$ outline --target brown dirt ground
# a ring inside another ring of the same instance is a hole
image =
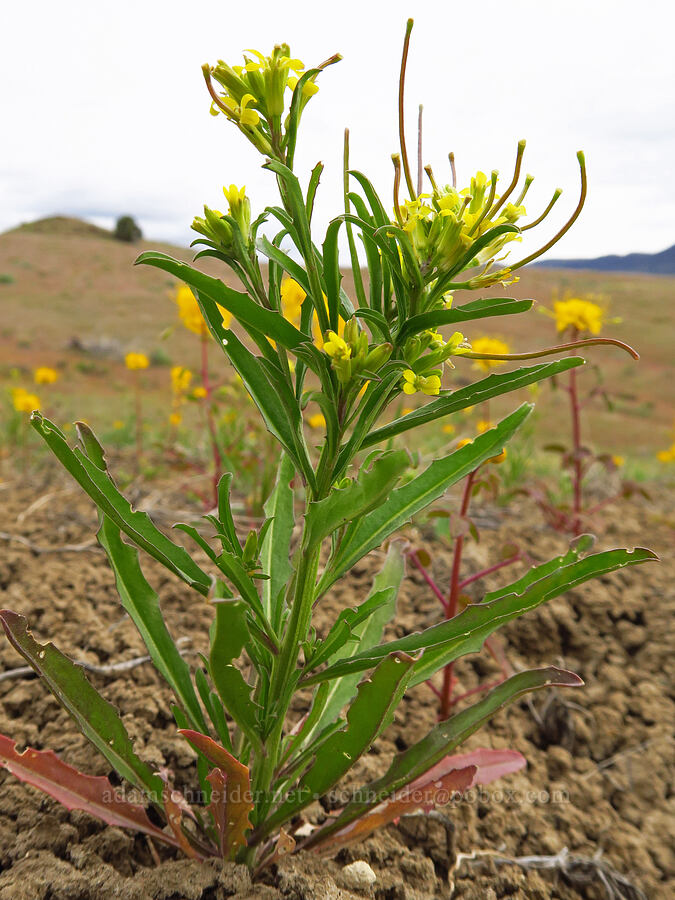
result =
[[[505,628],[501,635],[514,667],[559,663],[581,674],[587,686],[575,692],[540,694],[501,713],[465,746],[515,747],[527,757],[528,768],[430,817],[412,816],[328,860],[307,853],[288,858],[254,886],[242,866],[192,863],[162,851],[162,864],[155,867],[145,839],[102,825],[82,812],[70,812],[0,771],[0,900],[218,900],[222,898],[376,898],[386,900],[576,898],[631,897],[670,898],[675,894],[675,856],[668,836],[672,820],[673,659],[668,636],[675,598],[672,585],[673,497],[657,496],[651,502],[639,499],[606,514],[600,545],[649,545],[662,555],[664,563],[627,570],[588,584]],[[16,540],[1,539],[0,604],[26,615],[39,640],[51,638],[70,656],[102,664],[142,654],[142,642],[117,602],[112,576],[98,551],[39,553]],[[175,772],[177,786],[192,782],[192,754],[171,723],[169,694],[149,665],[113,677],[91,676],[93,682],[119,709],[141,756],[154,765],[167,765]],[[94,536],[94,507],[67,483],[52,477],[40,483],[0,482],[1,531],[26,538],[37,548],[81,542]],[[52,749],[87,773],[109,774],[106,763],[91,749],[69,718],[34,678],[0,681],[0,730],[25,745]],[[545,529],[535,509],[523,505],[505,510],[481,509],[482,541],[467,548],[467,572],[488,561],[505,541],[517,539],[540,561],[564,550],[565,539]],[[354,773],[354,781],[380,773],[393,754],[422,736],[435,721],[435,698],[424,684],[410,693],[391,727]],[[147,567],[173,634],[190,636],[193,650],[202,650],[210,612],[200,600],[153,563]],[[454,868],[458,853],[492,850],[507,857],[558,854],[566,847],[573,857],[598,858],[632,883],[611,896],[594,866],[578,865],[568,875],[482,859]],[[416,572],[406,578],[392,635],[412,631],[438,620],[437,604]],[[329,622],[343,603],[355,604],[368,590],[375,560],[359,566],[326,605],[319,622]],[[342,866],[358,858],[369,862],[378,876],[375,886],[354,894],[342,880]],[[459,663],[460,692],[493,675],[494,666],[483,654]],[[448,571],[449,553],[420,527],[407,535],[433,552],[435,573],[441,581]],[[0,672],[23,663],[4,641],[0,645]],[[490,588],[502,583],[503,573],[491,577]]]

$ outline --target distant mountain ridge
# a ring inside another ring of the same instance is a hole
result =
[[[675,275],[675,244],[667,249],[655,254],[639,253],[632,253],[624,256],[614,255],[603,256],[591,259],[569,259],[547,260],[536,263],[537,266],[549,268],[562,268],[596,270],[612,272],[638,272],[659,275]]]

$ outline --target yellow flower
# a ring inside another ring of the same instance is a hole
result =
[[[192,376],[192,372],[184,366],[174,366],[171,370],[171,382],[172,390],[175,395],[180,395],[187,391],[191,382]]]
[[[113,423],[113,429],[118,430],[123,429],[125,424],[123,420],[115,420]]]
[[[175,411],[170,414],[169,419],[170,425],[176,427],[180,425],[182,421],[182,416],[180,412]]]
[[[308,417],[307,422],[310,428],[315,429],[325,428],[326,424],[325,418],[322,413],[318,413]]]
[[[487,460],[487,463],[492,464],[500,464],[506,459],[507,455],[507,450],[504,448],[501,453]]]
[[[436,375],[431,375],[426,377],[416,374],[413,370],[409,369],[403,372],[403,382],[402,387],[405,394],[412,395],[418,391],[429,396],[438,395],[440,391],[441,381],[440,377]]]
[[[201,336],[207,336],[208,328],[202,314],[198,303],[192,291],[186,284],[177,286],[173,301],[177,304],[179,317],[185,328],[192,332]],[[232,315],[222,307],[218,305],[224,327],[228,329],[232,319]]]
[[[192,392],[192,396],[196,399],[203,399],[207,397],[207,389],[203,386],[196,386]]]
[[[142,353],[132,353],[134,352],[126,354],[125,359],[125,365],[130,370],[140,370],[148,368],[150,363],[148,357]]]
[[[401,415],[404,416],[414,411],[414,407],[404,407],[401,411]]]
[[[454,425],[450,424],[445,424],[442,428],[442,432],[446,434],[451,435],[455,433],[456,429]]]
[[[34,380],[35,384],[51,384],[57,381],[59,377],[59,373],[54,368],[43,366],[37,368],[34,372]]]
[[[619,468],[625,465],[625,458],[620,455],[612,455],[612,461],[615,467]]]
[[[23,388],[16,388],[11,391],[14,409],[18,412],[31,412],[40,408],[40,401],[37,395],[29,392]]]
[[[460,449],[472,443],[472,439],[466,438],[465,438],[458,441],[456,449]]]
[[[348,360],[351,356],[352,352],[351,348],[342,337],[338,336],[334,331],[328,331],[328,340],[324,343],[323,348],[326,354],[335,360]]]
[[[557,330],[560,334],[569,328],[573,328],[580,332],[588,332],[592,334],[599,334],[604,324],[605,310],[598,304],[582,298],[571,298],[566,300],[554,302],[554,314]]]
[[[669,449],[660,451],[656,454],[658,460],[664,463],[668,463],[675,462],[675,443],[673,443]]]
[[[489,355],[499,355],[508,354],[510,351],[509,345],[500,339],[488,337],[481,337],[471,341],[471,348],[473,352]],[[504,360],[474,360],[474,368],[487,372],[494,367],[505,364]]]
[[[486,420],[479,420],[476,425],[476,429],[479,434],[481,434],[494,427],[494,423],[490,421]]]
[[[280,289],[282,312],[284,316],[288,321],[297,326],[299,324],[302,304],[306,296],[305,292],[298,282],[291,278],[286,277],[282,281]]]

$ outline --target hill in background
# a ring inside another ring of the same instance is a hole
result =
[[[116,382],[126,378],[121,361],[99,363],[100,377],[85,377],[89,364],[69,348],[105,341],[116,343],[120,354],[133,349],[162,355],[166,360],[164,368],[152,367],[147,378],[157,383],[157,402],[166,403],[169,382],[168,361],[199,370],[199,341],[178,323],[175,304],[171,300],[176,280],[153,268],[132,265],[138,254],[147,249],[159,249],[185,261],[192,259],[192,250],[144,240],[133,246],[112,239],[111,233],[78,220],[54,217],[0,234],[0,391],[14,369],[27,373],[36,365],[62,365],[68,375],[55,386],[55,392],[69,392],[76,417],[90,416],[93,427],[99,425],[92,400],[103,397],[108,406],[116,401]],[[607,326],[606,334],[636,345],[642,358],[637,364],[616,348],[591,348],[586,355],[590,363],[600,365],[605,386],[613,395],[616,411],[611,413],[598,401],[588,419],[589,436],[601,449],[617,453],[633,452],[650,454],[670,444],[675,388],[672,370],[673,303],[675,278],[531,267],[524,271],[520,281],[504,290],[498,286],[481,294],[536,298],[538,310],[551,309],[554,298],[570,295],[598,294],[609,299],[609,315],[622,321]],[[531,313],[466,324],[467,338],[490,335],[506,339],[515,352],[532,351],[558,342],[553,321],[535,310]],[[548,388],[537,411],[538,428],[552,440],[564,436],[568,401],[563,391]],[[234,285],[234,276],[216,261],[204,259],[199,264],[204,270]],[[492,401],[489,416],[494,419],[512,410],[521,396]],[[227,377],[225,362],[213,346],[209,355],[216,378]],[[453,379],[457,384],[478,374],[459,362]],[[354,295],[351,270],[343,269],[343,285],[348,294]],[[589,389],[596,383],[591,365],[583,375]],[[454,302],[459,305],[476,296],[457,291]],[[110,417],[110,408],[101,410]]]
[[[536,263],[537,267],[554,268],[580,269],[610,272],[628,272],[645,273],[657,275],[675,275],[675,245],[656,254],[632,253],[624,256],[614,255],[603,256],[591,259],[580,259],[560,260],[550,259]]]

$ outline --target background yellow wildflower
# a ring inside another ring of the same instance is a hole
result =
[[[40,401],[38,396],[20,387],[12,390],[12,402],[15,410],[19,412],[31,412],[40,408]]]
[[[34,380],[35,384],[51,384],[57,381],[59,377],[58,371],[50,367],[43,366],[35,369],[34,374]]]
[[[132,352],[125,355],[125,366],[130,370],[141,370],[149,367],[149,359],[145,354]]]
[[[473,352],[489,355],[491,354],[498,355],[508,354],[511,351],[509,345],[501,339],[484,336],[471,341],[471,348]],[[506,361],[500,360],[481,360],[474,360],[474,368],[487,372],[491,369],[497,366],[504,365]]]
[[[177,287],[174,297],[174,301],[178,308],[178,315],[185,328],[194,333],[204,337],[208,334],[208,328],[192,290],[184,284]],[[228,329],[233,316],[220,305],[217,305],[222,316],[223,326]]]

